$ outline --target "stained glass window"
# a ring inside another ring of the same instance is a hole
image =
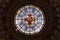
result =
[[[18,9],[17,14],[16,14],[14,19],[16,20],[14,20],[17,30],[18,30],[22,33],[24,34],[31,35],[35,34],[41,31],[44,26],[44,18],[43,11],[41,10],[42,9],[36,6],[31,5],[27,5],[23,7]]]

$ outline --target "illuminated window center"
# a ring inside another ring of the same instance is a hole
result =
[[[24,34],[28,35],[32,35],[37,33],[41,31],[44,26],[44,18],[43,11],[39,8],[35,6],[31,5],[27,5],[23,7],[18,9],[17,14],[16,13],[14,20],[15,18],[14,23],[15,21],[16,30],[17,30]]]
[[[35,18],[32,17],[32,14],[28,14],[28,17],[23,19],[26,21],[27,21],[28,25],[32,25],[32,22],[35,21]]]

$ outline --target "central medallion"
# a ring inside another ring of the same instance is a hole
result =
[[[27,21],[28,25],[32,25],[32,24],[35,20],[35,16],[34,18],[32,14],[28,14],[26,18],[24,18],[24,21]]]

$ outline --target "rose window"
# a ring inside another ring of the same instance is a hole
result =
[[[44,14],[42,13],[44,13],[41,8],[40,8],[36,6],[31,5],[27,5],[25,6],[24,6],[18,9],[15,16],[14,21],[16,26],[16,30],[17,30],[22,33],[25,34],[31,35],[35,34],[39,32],[43,29],[44,25],[44,20],[45,22],[44,18]]]

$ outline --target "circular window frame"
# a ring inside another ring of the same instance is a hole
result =
[[[37,12],[38,10],[40,14],[42,14],[43,19],[42,17],[42,22],[41,26],[42,24],[41,29],[39,26],[39,31],[37,33],[37,31],[33,33],[27,33],[20,31],[23,29],[19,29],[16,24],[15,20],[14,21],[15,27],[16,25],[16,30],[21,32],[22,33],[26,35],[34,35],[39,33],[43,28],[45,24],[45,17],[44,12],[41,8],[36,5],[32,4],[28,4],[30,5],[25,5],[17,9],[16,13],[14,17],[14,19],[16,19],[16,17],[19,13],[20,14],[21,11],[26,7],[27,9],[28,6],[33,8],[37,10]],[[40,20],[41,20],[41,19],[40,18]]]

